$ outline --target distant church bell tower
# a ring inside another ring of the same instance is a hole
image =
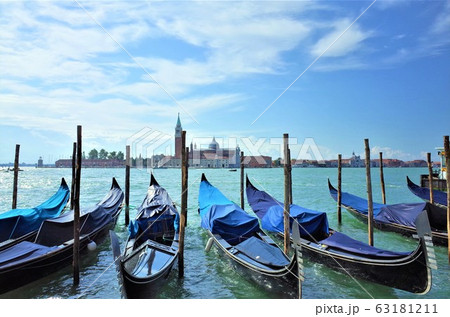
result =
[[[181,159],[181,143],[182,127],[181,125],[179,113],[178,114],[178,118],[177,123],[175,129],[175,158],[180,159]]]

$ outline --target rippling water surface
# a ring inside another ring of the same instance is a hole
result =
[[[222,259],[214,248],[207,254],[204,249],[208,236],[201,227],[197,199],[201,172],[205,173],[211,183],[217,187],[228,197],[239,204],[240,196],[240,172],[231,172],[225,169],[189,169],[188,224],[186,231],[185,262],[185,279],[173,278],[161,292],[160,298],[271,298],[271,294],[261,290],[234,271],[228,263]],[[114,299],[120,297],[109,239],[108,237],[96,250],[83,255],[80,287],[72,288],[71,266],[38,281],[0,296],[0,298],[99,298]],[[303,298],[450,298],[450,270],[447,258],[447,248],[435,247],[438,269],[433,271],[433,283],[431,291],[423,297],[362,280],[354,280],[343,274],[305,259],[305,280],[303,284]],[[366,227],[343,210],[343,225],[337,226],[336,205],[328,193],[327,177],[336,185],[337,169],[302,168],[293,170],[293,202],[304,207],[327,212],[331,227],[362,241],[367,241]],[[61,177],[65,177],[69,184],[71,179],[71,169],[44,169],[27,168],[19,175],[18,208],[35,207],[50,196],[58,189]],[[82,169],[80,202],[82,207],[91,205],[99,201],[110,189],[112,176],[116,178],[124,190],[125,169]],[[387,203],[421,202],[406,187],[406,175],[418,183],[420,174],[427,174],[427,169],[411,168],[384,168]],[[264,189],[278,199],[283,201],[283,168],[269,169],[250,169],[246,170],[256,187]],[[397,234],[374,230],[375,247],[401,251],[415,249],[416,241]],[[130,206],[137,207],[144,198],[150,177],[147,170],[131,169]],[[180,203],[181,171],[173,169],[153,170],[161,186],[165,187],[175,202]],[[365,169],[349,169],[343,169],[343,190],[366,198],[365,181]],[[0,171],[0,213],[11,209],[13,173]],[[372,169],[372,176],[374,201],[380,202],[381,198],[378,169]],[[124,210],[115,229],[123,244],[128,236],[124,223]],[[130,218],[134,217],[136,210],[131,207]],[[250,207],[246,204],[246,210],[251,213]]]

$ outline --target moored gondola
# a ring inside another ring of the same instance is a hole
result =
[[[379,249],[354,239],[344,234],[329,228],[326,213],[308,209],[292,204],[290,208],[290,216],[291,229],[293,223],[299,223],[301,238],[302,253],[313,261],[324,264],[332,268],[340,270],[352,277],[362,278],[376,283],[404,290],[409,292],[423,294],[428,292],[431,287],[431,271],[428,259],[427,246],[425,242],[430,232],[425,213],[419,219],[421,227],[419,231],[420,240],[415,250],[411,252],[398,252]],[[284,233],[283,220],[283,213],[284,205],[265,192],[257,189],[247,178],[246,189],[248,202],[257,216],[261,219],[262,228],[278,234],[282,237]]]
[[[200,185],[199,196],[199,211],[201,218],[201,226],[206,229],[210,238],[207,245],[208,250],[214,242],[218,249],[243,276],[250,279],[271,292],[273,297],[288,297],[295,298],[299,296],[298,267],[297,255],[290,260],[260,227],[258,219],[248,214],[237,205],[224,196],[218,189],[211,185],[203,173]]]
[[[417,196],[427,202],[431,201],[430,200],[430,193],[429,188],[419,186],[413,182],[407,176],[407,185],[410,191]],[[439,190],[433,190],[433,196],[434,204],[442,208],[447,208],[447,193]]]
[[[60,186],[56,193],[43,203],[33,208],[21,209],[13,209],[0,214],[0,250],[3,250],[22,241],[31,241],[35,238],[40,226],[44,220],[59,217],[67,204],[70,194],[69,188],[64,178],[62,178]]]
[[[74,212],[72,210],[57,218],[44,220],[33,243],[25,240],[0,252],[0,294],[4,293],[50,274],[72,262],[73,254],[73,241]],[[113,177],[111,189],[107,195],[97,204],[89,208],[82,209],[80,213],[80,250],[85,249],[89,243],[94,242],[99,243],[107,234],[109,229],[114,226],[121,211],[124,195],[117,182]]]
[[[117,235],[111,231],[111,240],[122,296],[126,298],[153,298],[157,297],[162,287],[167,281],[173,268],[177,264],[178,256],[179,214],[173,202],[164,188],[159,185],[152,174],[146,197],[138,209],[135,220],[131,222],[129,228],[130,234],[127,240],[123,254],[121,254],[120,247]]]
[[[416,226],[415,222],[418,216],[425,210],[429,219],[431,229],[431,233],[433,241],[436,245],[446,246],[448,237],[446,225],[446,210],[426,202],[421,203],[410,203],[386,205],[385,204],[373,203],[373,212],[374,216],[373,221],[375,227],[381,230],[389,231],[399,233],[406,236],[412,236],[416,234]],[[341,192],[341,204],[353,215],[358,219],[367,223],[368,213],[368,201],[362,198],[345,192]],[[329,190],[333,199],[337,201],[337,191],[328,179]]]

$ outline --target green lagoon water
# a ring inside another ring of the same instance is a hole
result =
[[[217,299],[222,298],[271,298],[271,294],[260,289],[233,270],[229,263],[222,258],[214,248],[207,254],[204,249],[208,236],[201,227],[197,199],[201,173],[205,172],[208,180],[232,200],[239,203],[240,172],[231,172],[226,169],[189,169],[188,224],[186,230],[185,263],[185,278],[179,281],[175,276],[161,292],[161,298]],[[303,284],[303,297],[311,299],[417,298],[450,299],[450,267],[446,256],[447,248],[434,246],[439,270],[433,270],[433,282],[431,291],[425,295],[416,295],[362,280],[355,280],[342,273],[305,259],[305,280]],[[95,250],[83,255],[80,286],[73,289],[70,266],[47,277],[0,296],[0,298],[92,298],[115,299],[120,298],[109,237]],[[336,204],[328,193],[327,178],[337,185],[337,169],[327,168],[293,168],[293,193],[294,203],[310,209],[328,212],[330,227],[363,241],[367,241],[367,230],[365,225],[355,219],[343,209],[343,225],[337,226]],[[27,168],[19,174],[18,208],[34,207],[49,197],[57,190],[62,176],[70,183],[71,169],[43,169]],[[80,203],[82,207],[98,202],[109,190],[112,177],[116,177],[124,190],[125,169],[83,169],[82,174]],[[406,187],[406,175],[418,183],[420,174],[426,174],[428,170],[419,168],[384,168],[387,203],[421,202]],[[283,168],[268,169],[251,169],[245,170],[256,186],[267,191],[279,200],[283,200]],[[416,241],[397,234],[375,230],[374,239],[376,247],[400,251],[409,251],[415,249]],[[149,170],[131,169],[130,205],[135,207],[139,205],[145,196],[150,177]],[[158,169],[153,171],[160,185],[166,188],[174,201],[180,203],[181,171],[176,169]],[[343,168],[343,190],[366,198],[365,169]],[[2,172],[0,174],[0,213],[11,209],[13,172]],[[381,198],[378,169],[372,169],[373,191],[374,201],[380,202]],[[128,234],[124,224],[124,210],[115,229],[123,244]],[[136,209],[132,208],[129,217],[134,218]],[[251,208],[247,205],[246,210],[251,213]]]

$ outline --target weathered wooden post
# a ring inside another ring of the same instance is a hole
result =
[[[126,145],[126,165],[125,186],[125,226],[128,226],[129,222],[129,205],[130,185],[130,168],[131,164],[130,155],[130,145]]]
[[[292,171],[291,156],[291,152],[289,148],[288,149],[288,167],[289,185],[289,203],[290,205],[293,203],[292,186]]]
[[[373,206],[372,195],[371,176],[370,167],[371,169],[370,158],[370,154],[369,139],[364,139],[365,145],[365,154],[366,176],[367,191],[368,199],[368,244],[372,246],[374,245],[373,236]]]
[[[433,188],[433,176],[432,167],[431,154],[429,151],[427,154],[427,161],[429,176],[429,200],[432,205],[434,203]]]
[[[338,224],[341,224],[342,220],[341,210],[342,194],[341,196],[342,190],[341,192],[342,176],[342,155],[340,154],[338,154],[338,185],[337,204],[337,210],[338,220]]]
[[[240,199],[241,209],[244,209],[244,153],[242,150],[240,153]]]
[[[186,158],[187,160],[185,143],[186,141],[186,131],[182,131],[181,146],[181,192],[181,206],[180,215],[179,252],[178,266],[179,268],[179,278],[182,278],[184,275],[184,239],[186,222],[187,206],[187,167]]]
[[[20,145],[18,144],[16,144],[15,152],[14,169],[13,189],[12,208],[12,209],[16,209],[17,207],[17,193],[18,181],[19,165],[19,161]]]
[[[381,185],[382,199],[382,203],[385,204],[386,204],[385,186],[384,178],[383,165],[382,152],[379,152],[380,168],[380,177]]]
[[[73,283],[76,287],[79,283],[79,248],[80,226],[80,181],[81,177],[82,157],[82,129],[81,125],[77,125],[77,144],[76,163],[75,184],[74,207],[74,231],[73,254]]]
[[[185,167],[185,192],[186,198],[185,196],[186,203],[185,224],[185,228],[187,225],[187,219],[188,215],[187,211],[188,207],[188,200],[187,202],[188,196],[188,178],[189,160],[189,147],[185,147],[186,152]]]
[[[76,175],[76,159],[77,143],[73,141],[72,165],[72,180],[71,184],[70,203],[70,210],[73,210],[74,208],[74,197],[75,193]]]
[[[444,149],[445,153],[446,171],[447,191],[447,232],[450,232],[450,153],[449,140],[449,136],[444,136]],[[450,240],[448,237],[448,258],[450,264]]]
[[[287,255],[289,251],[290,243],[290,191],[289,186],[290,182],[289,175],[289,145],[289,137],[287,133],[283,134],[284,152],[284,211],[283,216],[284,230],[284,253]]]

